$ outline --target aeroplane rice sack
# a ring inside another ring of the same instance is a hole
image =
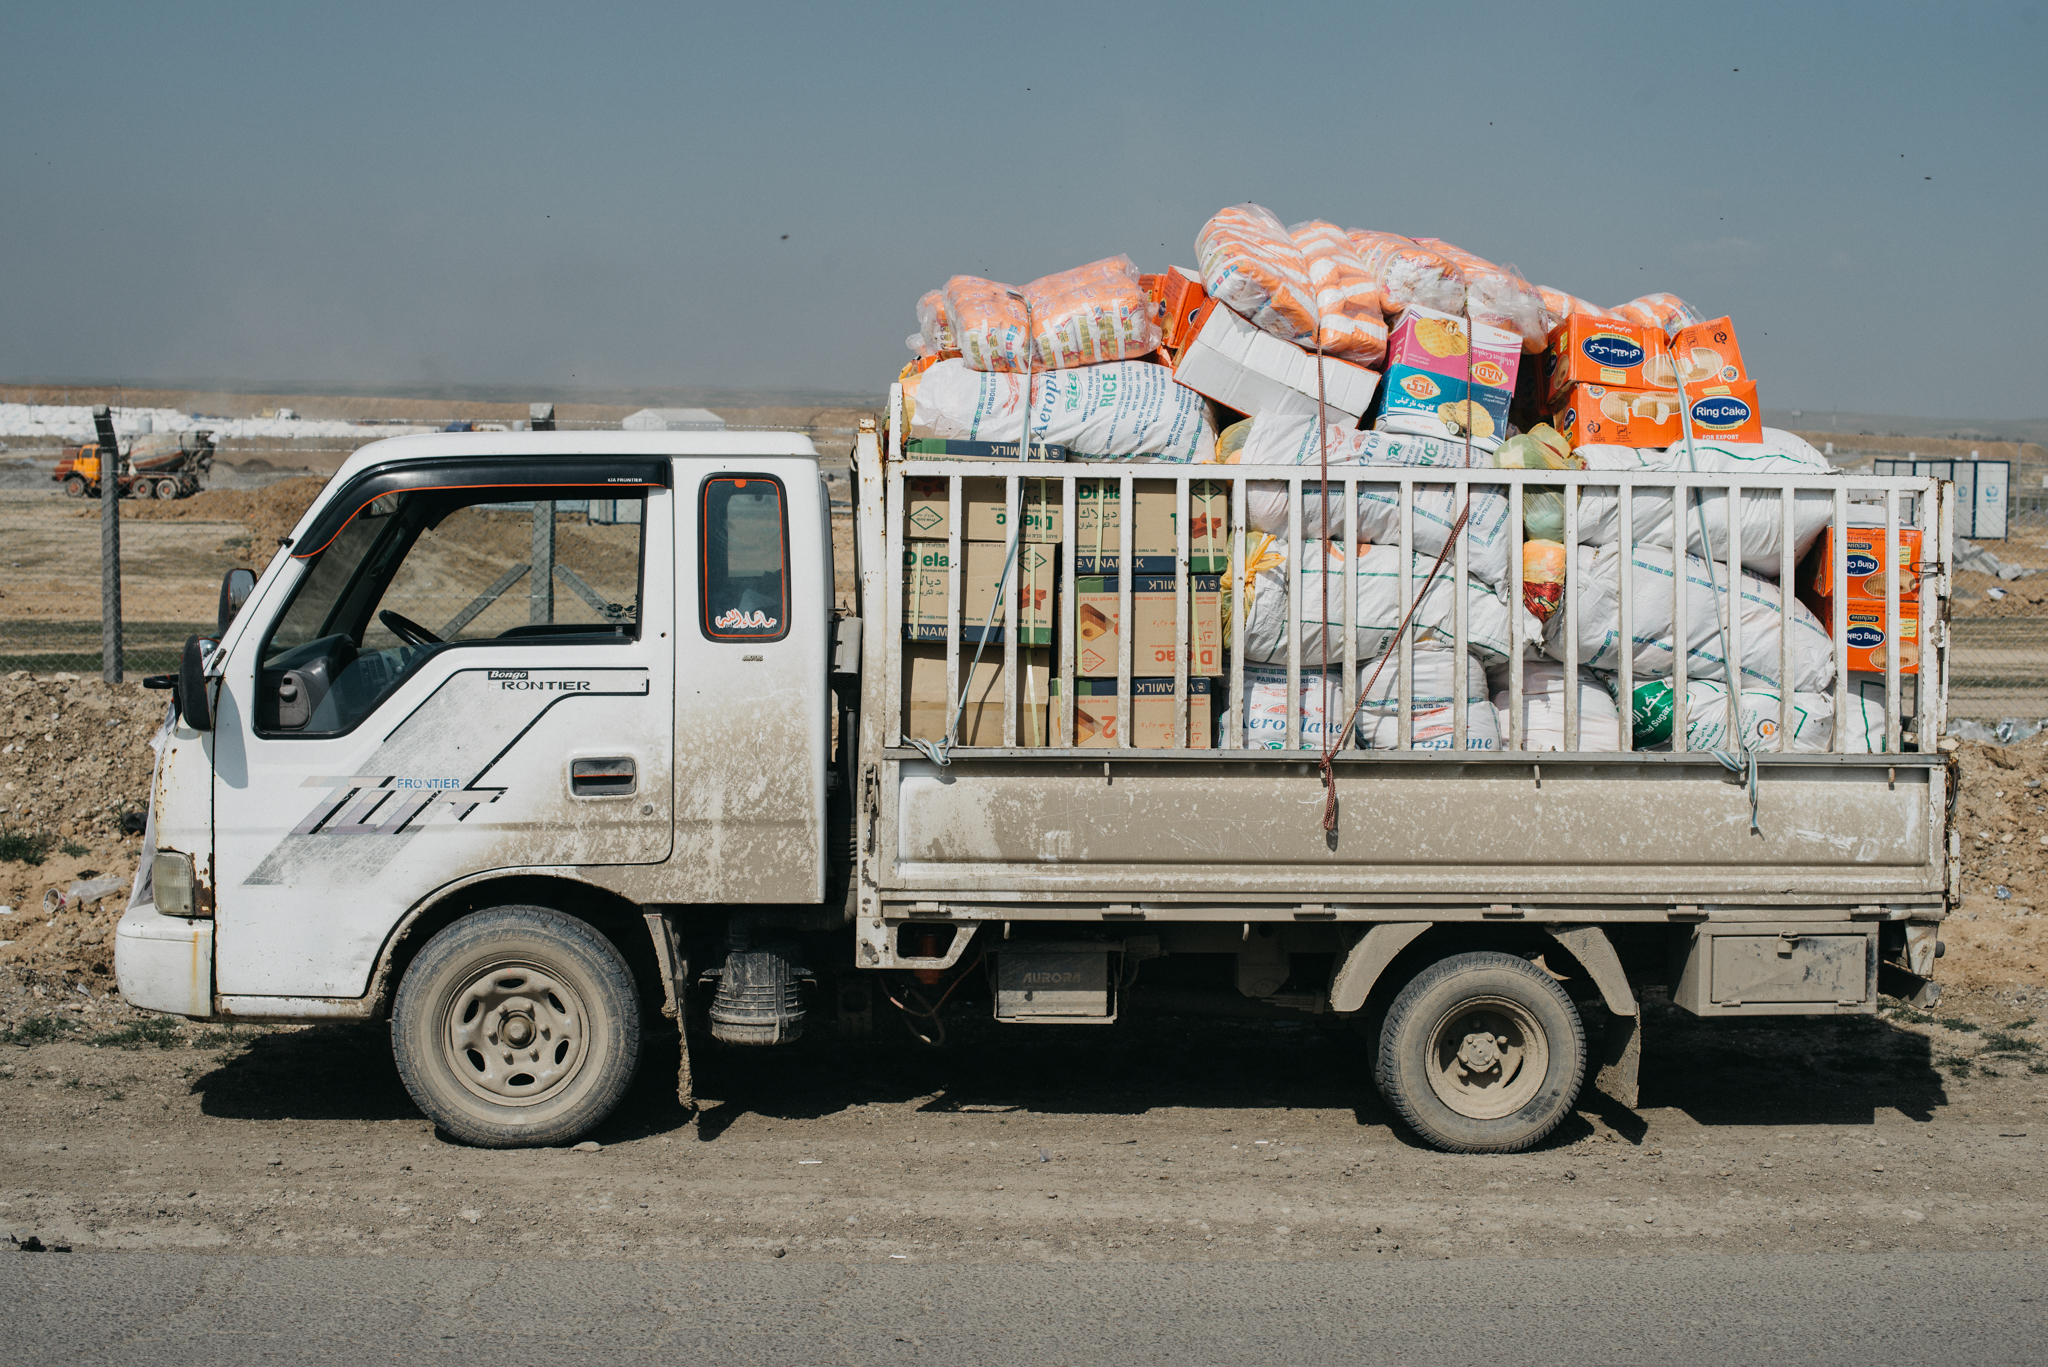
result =
[[[1579,664],[1609,672],[1620,668],[1619,607],[1619,547],[1580,545],[1573,566],[1566,596],[1577,599],[1575,612],[1559,611],[1542,626],[1542,649],[1554,659],[1564,659],[1567,621],[1575,615]],[[1639,547],[1631,555],[1633,670],[1637,681],[1671,676],[1673,661],[1673,553],[1669,548]],[[1688,679],[1724,679],[1728,675],[1718,618],[1730,587],[1726,567],[1685,555],[1679,562],[1686,576],[1685,632]],[[1780,632],[1785,610],[1778,584],[1744,573],[1740,588],[1740,675],[1744,684],[1776,688],[1780,682]],[[1800,691],[1825,692],[1832,678],[1833,644],[1818,619],[1796,600],[1792,602],[1793,686]]]
[[[1800,691],[1792,696],[1790,744],[1780,747],[1781,692],[1767,688],[1744,688],[1737,701],[1739,731],[1730,731],[1726,685],[1716,680],[1687,680],[1686,745],[1691,751],[1758,751],[1827,752],[1834,731],[1834,700],[1830,694]],[[1631,712],[1633,743],[1637,749],[1665,751],[1671,749],[1674,714],[1672,681],[1665,678],[1636,684]],[[1878,736],[1881,747],[1883,733],[1880,707]]]
[[[1456,440],[1353,429],[1343,423],[1328,423],[1324,430],[1334,480],[1359,466],[1485,468],[1492,464],[1489,454]],[[1234,464],[1320,467],[1321,457],[1313,416],[1265,415],[1232,426],[1248,428],[1223,461]],[[1506,581],[1510,557],[1519,538],[1509,526],[1509,503],[1498,486],[1471,487],[1467,572],[1494,587]],[[1413,549],[1433,556],[1442,549],[1462,506],[1452,485],[1431,483],[1416,488]],[[1400,540],[1399,484],[1359,486],[1356,539],[1397,546]],[[1247,486],[1246,517],[1249,528],[1282,538],[1288,530],[1288,486],[1259,480]],[[1304,490],[1302,527],[1304,540],[1348,537],[1340,485],[1326,497]],[[1219,453],[1228,445],[1219,438]],[[1327,503],[1329,530],[1324,528]]]
[[[1320,343],[1325,353],[1364,367],[1378,366],[1386,353],[1387,331],[1379,282],[1368,272],[1341,228],[1327,222],[1310,221],[1290,226],[1288,233],[1301,252],[1317,306]],[[1303,345],[1315,346],[1316,337]]]
[[[1455,708],[1453,690],[1457,685],[1456,651],[1445,641],[1421,641],[1412,652],[1410,748],[1426,750],[1452,749],[1455,741]],[[1400,747],[1399,653],[1391,652],[1384,658],[1359,663],[1356,675],[1360,691],[1356,740],[1363,748],[1392,749]],[[1486,670],[1479,657],[1468,651],[1463,662],[1466,714],[1466,750],[1500,749],[1498,718],[1488,698]]]
[[[1333,665],[1343,661],[1343,594],[1348,581],[1353,598],[1354,659],[1368,661],[1389,650],[1402,621],[1402,559],[1398,546],[1361,544],[1350,552],[1328,541],[1304,542],[1304,554],[1311,558],[1298,602],[1292,602],[1286,543],[1263,534],[1248,538],[1246,564],[1234,566],[1225,592],[1246,594],[1242,615],[1226,605],[1226,647],[1238,633],[1248,661],[1286,663],[1290,620],[1301,621],[1301,660],[1305,666],[1321,667],[1327,634],[1328,657]],[[1423,591],[1436,556],[1417,553],[1407,558],[1407,569],[1420,600],[1410,629],[1416,641],[1454,641],[1456,602],[1455,574],[1446,566]],[[1472,577],[1464,585],[1468,647],[1486,660],[1506,659],[1512,647],[1510,611],[1502,593]],[[1540,635],[1541,627],[1518,606],[1519,639],[1526,641]]]
[[[1031,436],[1048,444],[1065,446],[1079,458],[1147,457],[1168,462],[1212,461],[1216,441],[1204,399],[1174,382],[1170,368],[1148,362],[1128,361],[1040,372],[1031,377]],[[962,357],[936,363],[904,388],[911,437],[1010,442],[1018,440],[1022,426],[1023,375],[971,369]]]
[[[1533,751],[1565,751],[1566,747],[1564,665],[1551,660],[1529,660],[1524,662],[1521,747]],[[1609,685],[1594,671],[1581,666],[1578,683],[1578,737],[1575,752],[1609,752],[1620,750],[1620,715]],[[1492,705],[1497,715],[1497,732],[1505,746],[1512,739],[1512,712],[1510,691],[1503,687],[1493,694]]]
[[[1413,304],[1445,312],[1462,312],[1466,298],[1466,284],[1457,263],[1411,239],[1390,233],[1353,229],[1346,233],[1370,276],[1379,283],[1386,317],[1392,321]]]
[[[1760,443],[1695,442],[1691,461],[1683,444],[1662,450],[1591,444],[1576,448],[1588,469],[1623,471],[1697,471],[1742,475],[1839,477],[1840,472],[1823,454],[1792,432],[1766,428]],[[1737,517],[1745,572],[1776,580],[1780,571],[1783,534],[1781,493],[1775,489],[1743,488]],[[1682,516],[1687,553],[1712,556],[1725,563],[1730,550],[1727,490],[1695,489]],[[1677,538],[1673,524],[1674,501],[1670,489],[1638,489],[1633,499],[1633,542],[1643,546],[1670,547]],[[1612,487],[1585,486],[1579,502],[1578,539],[1581,544],[1602,545],[1620,541],[1619,491]],[[1793,498],[1793,558],[1796,564],[1833,521],[1834,497],[1832,491],[1815,489],[1798,491]],[[1562,534],[1560,502],[1558,536]]]
[[[961,356],[971,369],[1000,372],[1067,368],[1135,358],[1156,350],[1160,344],[1159,309],[1140,287],[1138,270],[1128,257],[1119,255],[1035,280],[1021,289],[971,276],[953,276],[942,291],[944,320]],[[934,339],[931,329],[925,328],[928,346]]]
[[[1398,660],[1389,660],[1370,690],[1365,687],[1377,660],[1357,665],[1357,680],[1365,696],[1354,727],[1348,727],[1353,709],[1344,701],[1341,668],[1324,673],[1313,667],[1302,668],[1298,689],[1301,750],[1319,751],[1326,745],[1326,727],[1341,732],[1345,745],[1364,748],[1397,749],[1399,740]],[[1411,746],[1423,750],[1451,749],[1456,720],[1449,690],[1455,685],[1450,647],[1423,643],[1413,653]],[[1285,749],[1286,726],[1287,666],[1247,662],[1244,673],[1246,700],[1243,739],[1246,748]],[[1493,750],[1499,747],[1495,713],[1485,698],[1485,669],[1467,657],[1467,749]],[[1236,704],[1224,712],[1223,735],[1236,724]]]
[[[1195,243],[1198,271],[1208,294],[1262,330],[1284,340],[1313,347],[1319,312],[1308,264],[1299,246],[1276,216],[1258,204],[1243,204],[1222,209],[1201,228]]]

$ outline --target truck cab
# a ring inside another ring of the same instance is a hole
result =
[[[451,926],[489,910],[508,931],[435,976],[407,1081],[463,1111],[481,1142],[516,1131],[529,1142],[587,1124],[585,1102],[623,1084],[637,1059],[638,999],[665,1000],[644,919],[652,907],[819,904],[826,882],[827,655],[833,608],[829,505],[810,440],[779,433],[555,433],[410,436],[365,447],[348,460],[213,643],[191,641],[158,771],[148,883],[117,934],[117,972],[132,1004],[200,1018],[282,1020],[373,1017],[422,981],[418,954]],[[531,944],[574,921],[572,962],[556,962]]]

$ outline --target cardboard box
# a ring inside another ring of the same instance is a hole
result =
[[[1121,577],[1112,575],[1076,577],[1075,673],[1090,678],[1117,677],[1120,646]],[[1132,610],[1135,620],[1132,648],[1133,677],[1171,674],[1177,666],[1177,613],[1172,576],[1133,578]],[[1189,676],[1222,676],[1221,576],[1191,575],[1188,581],[1190,592],[1190,633],[1194,651],[1188,665]]]
[[[1849,671],[1882,673],[1887,668],[1886,614],[1883,604],[1850,603],[1848,607],[1846,638],[1840,645]],[[1900,609],[1898,654],[1901,675],[1917,674],[1919,654],[1918,609],[1908,612],[1903,604]]]
[[[1725,317],[1679,330],[1669,345],[1680,382],[1688,384],[1732,384],[1750,379],[1745,367],[1731,319]]]
[[[947,541],[908,540],[904,552],[904,635],[911,640],[945,640],[952,574]],[[1052,641],[1055,571],[1055,558],[1050,548],[1028,543],[1017,546],[1017,562],[1008,575],[1008,596],[1016,600],[1020,644],[1049,645]],[[962,553],[966,563],[961,623],[963,641],[980,642],[991,613],[1009,549],[1007,543],[963,542]],[[1004,640],[1004,611],[997,610],[987,639],[998,642]]]
[[[1586,383],[1640,390],[1666,389],[1676,383],[1674,368],[1662,328],[1574,313],[1551,331],[1544,359],[1551,396],[1559,396],[1572,385]]]
[[[1132,749],[1174,749],[1174,725],[1176,710],[1175,678],[1133,678],[1131,707]],[[1075,742],[1081,748],[1121,748],[1118,736],[1117,679],[1075,679]],[[1189,677],[1187,748],[1210,748],[1213,743],[1212,684],[1208,678]],[[1055,744],[1064,744],[1065,708],[1059,703],[1059,678],[1051,681],[1053,699],[1051,725]]]
[[[1594,443],[1637,447],[1667,447],[1683,439],[1678,392],[1665,390],[1627,390],[1592,384],[1578,384],[1567,389],[1555,410],[1555,426],[1573,448]]]
[[[1754,382],[1741,381],[1731,384],[1709,383],[1683,385],[1690,408],[1695,439],[1753,443],[1762,441],[1761,411]]]
[[[1140,282],[1148,297],[1161,305],[1162,346],[1171,354],[1177,352],[1193,339],[1209,300],[1202,282],[1185,268],[1173,267],[1160,275],[1141,275]]]
[[[1515,389],[1521,357],[1521,341],[1517,335],[1482,324],[1470,325],[1464,317],[1410,305],[1388,336],[1386,363],[1389,371],[1398,366],[1511,392]]]
[[[1846,594],[1851,603],[1883,603],[1891,567],[1887,562],[1887,538],[1883,527],[1851,527],[1842,533],[1847,565]],[[1834,555],[1836,529],[1828,528],[1809,553],[1809,574],[1800,587],[1803,596],[1809,593],[1817,600],[1827,601],[1835,594]],[[1923,530],[1901,528],[1898,533],[1901,604],[1918,604]],[[1832,615],[1823,615],[1824,624],[1832,622]]]
[[[1317,409],[1316,362],[1312,352],[1264,332],[1212,298],[1190,322],[1193,338],[1185,344],[1173,372],[1177,382],[1230,409],[1249,414],[1313,416]],[[1322,368],[1327,410],[1357,420],[1368,411],[1380,380],[1377,372],[1326,356]]]
[[[906,644],[903,648],[904,736],[910,739],[935,740],[942,738],[952,714],[952,701],[947,698],[945,644]],[[954,742],[961,745],[996,746],[1002,745],[1005,696],[1003,651],[991,644],[978,665],[972,660],[972,645],[963,648],[958,671],[966,696]],[[1048,739],[1049,651],[1029,648],[1019,650],[1018,745],[1043,746]]]
[[[964,479],[962,493],[964,540],[1008,543],[1010,535],[1005,479],[990,477]],[[950,538],[948,479],[938,477],[905,476],[906,534],[913,538],[944,540]],[[1025,520],[1022,540],[1037,543],[1058,543],[1062,534],[1061,494],[1058,483],[1026,474],[1021,476],[1020,505]]]
[[[1076,574],[1113,574],[1121,571],[1122,502],[1120,482],[1083,480],[1076,483]],[[1135,519],[1132,530],[1134,571],[1141,575],[1173,575],[1178,552],[1177,491],[1172,482],[1140,479],[1134,482]],[[1202,480],[1190,482],[1189,568],[1191,574],[1218,574],[1226,571],[1228,560],[1228,486],[1221,481]]]
[[[1381,406],[1375,422],[1376,429],[1460,441],[1469,425],[1474,449],[1494,451],[1505,441],[1512,391],[1479,384],[1467,386],[1463,380],[1403,365],[1389,367]]]
[[[958,439],[915,438],[904,442],[903,447],[906,458],[1001,460],[1036,462],[1059,462],[1068,459],[1068,448],[1034,441],[1026,450],[1017,442],[978,441]]]

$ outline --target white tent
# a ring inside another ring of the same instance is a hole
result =
[[[722,430],[725,426],[724,420],[713,412],[699,408],[645,408],[624,418],[621,423],[622,430],[631,431],[689,431]]]

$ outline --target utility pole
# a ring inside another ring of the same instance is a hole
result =
[[[102,676],[105,683],[115,686],[123,682],[122,604],[120,565],[120,452],[109,406],[101,405],[93,409],[99,452],[99,481],[101,501],[102,565]]]

